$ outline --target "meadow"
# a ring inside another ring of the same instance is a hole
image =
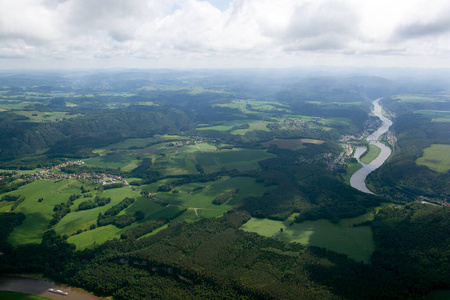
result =
[[[14,195],[21,195],[25,196],[25,200],[16,208],[15,212],[20,212],[26,215],[24,222],[13,231],[8,238],[8,242],[15,246],[20,244],[33,243],[40,243],[44,232],[48,229],[49,222],[52,218],[54,206],[67,201],[70,195],[80,193],[81,182],[72,180],[65,180],[60,182],[44,181],[36,181],[22,187],[15,191],[8,193]],[[82,201],[82,198],[75,201],[75,205]],[[38,198],[43,198],[43,202],[38,202]]]
[[[418,110],[413,113],[419,114],[423,116],[432,120],[432,122],[450,122],[450,111],[446,111],[428,110]]]
[[[445,102],[445,101],[433,96],[425,94],[399,94],[392,97],[399,100],[402,102],[420,103],[425,102]]]
[[[434,144],[424,150],[423,156],[418,158],[416,161],[417,164],[426,166],[435,171],[443,173],[450,171],[450,145],[438,144]]]
[[[284,149],[289,149],[294,150],[302,148],[305,144],[321,144],[325,141],[313,139],[275,139],[270,141],[262,143],[265,146],[275,145],[279,148]]]
[[[240,171],[244,171],[256,169],[259,167],[258,162],[261,160],[269,158],[274,157],[274,155],[262,150],[248,149],[235,149],[231,150],[225,150],[214,152],[208,152],[196,153],[195,157],[198,164],[200,164],[207,173],[219,171],[224,168],[228,170],[235,169]]]
[[[368,164],[378,157],[378,156],[381,152],[381,150],[378,146],[371,144],[369,146],[369,151],[365,152],[361,158],[360,156],[360,161],[366,164]]]
[[[238,129],[231,132],[231,134],[238,135],[245,135],[247,132],[252,131],[258,130],[267,131],[271,131],[266,127],[269,122],[265,121],[256,121],[254,122],[249,122],[249,128],[245,129]]]
[[[350,185],[350,180],[353,174],[357,171],[362,168],[362,165],[358,163],[349,163],[347,167],[346,173],[344,179],[345,183],[349,185]]]
[[[170,184],[171,181],[167,180],[161,181],[142,187],[142,189],[152,193],[155,198],[168,203],[172,205],[192,209],[187,211],[176,220],[182,220],[187,217],[189,219],[208,218],[220,216],[247,197],[253,195],[257,196],[262,194],[269,189],[261,184],[256,182],[254,178],[248,177],[234,177],[222,176],[219,180],[202,183],[197,182],[174,187],[177,193],[167,192],[158,192],[158,187],[163,184]],[[221,205],[216,205],[212,204],[214,198],[228,191],[238,188],[239,192],[234,195],[230,200]],[[197,214],[193,209],[197,209]]]
[[[361,226],[353,227],[353,224],[373,218],[373,214],[360,215],[357,220],[351,219],[345,219],[337,224],[333,224],[327,220],[307,221],[300,223],[295,223],[288,227],[286,222],[264,219],[258,219],[252,218],[240,228],[245,231],[254,232],[267,237],[275,237],[281,240],[291,242],[296,242],[305,245],[321,247],[340,253],[345,254],[350,258],[356,261],[361,262],[368,263],[375,247],[370,226]]]

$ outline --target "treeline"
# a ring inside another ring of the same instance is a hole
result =
[[[69,198],[66,203],[62,203],[58,205],[55,205],[53,210],[53,212],[54,210],[53,217],[50,221],[48,226],[49,228],[53,226],[59,222],[62,218],[71,212],[71,205],[72,207],[74,201],[80,198],[82,196],[79,194],[74,194],[69,197]]]
[[[230,199],[237,193],[240,191],[238,190],[240,189],[236,188],[230,191],[220,195],[214,198],[214,199],[211,204],[220,205],[224,203]]]
[[[1,212],[0,215],[0,252],[3,252],[5,248],[9,247],[9,246],[6,241],[8,236],[12,232],[15,227],[21,225],[24,220],[25,220],[26,216],[22,213]]]
[[[121,239],[132,238],[137,239],[151,232],[167,223],[168,223],[169,220],[165,218],[155,218],[157,219],[152,219],[145,222],[124,232],[121,236]]]
[[[133,215],[128,214],[117,216],[123,209],[125,209],[133,203],[134,203],[135,199],[126,197],[119,203],[108,209],[104,214],[100,213],[97,219],[97,226],[105,226],[111,224],[119,228],[123,228],[130,225],[136,221],[143,219],[142,213],[137,213],[137,212]]]
[[[110,197],[102,197],[96,196],[94,200],[95,201],[90,200],[84,201],[78,205],[77,211],[87,210],[95,208],[100,206],[104,206],[112,201]]]

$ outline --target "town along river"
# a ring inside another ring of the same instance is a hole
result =
[[[357,147],[354,156],[363,167],[354,173],[350,180],[350,185],[355,188],[365,193],[374,194],[367,187],[365,183],[367,175],[382,165],[387,159],[391,153],[391,149],[382,143],[378,141],[379,137],[383,134],[387,132],[389,128],[392,124],[392,121],[383,116],[381,107],[379,103],[380,98],[372,102],[374,106],[373,111],[374,115],[381,119],[383,125],[380,127],[373,133],[368,136],[367,141],[371,144],[375,145],[381,149],[381,153],[371,162],[368,164],[362,163],[359,159],[361,155],[366,151],[366,147]]]
[[[97,297],[81,289],[71,287],[42,279],[36,279],[27,277],[15,276],[0,276],[0,291],[9,291],[20,292],[30,294],[37,295],[51,299],[62,300],[60,299],[71,300],[101,300],[106,298]],[[64,296],[54,293],[48,291],[49,288],[53,288],[55,290],[61,290],[68,293],[68,295]]]

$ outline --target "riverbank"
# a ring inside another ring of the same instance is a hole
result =
[[[64,296],[64,299],[71,300],[106,300],[106,298],[97,297],[97,296],[82,289],[68,286],[63,284],[59,284],[45,279],[40,274],[31,274],[29,275],[10,275],[0,276],[0,291],[8,291],[17,292],[34,295],[56,300],[61,299],[61,295],[49,292],[48,289],[62,290],[63,291],[68,292],[68,296]]]
[[[353,174],[350,179],[350,185],[355,188],[365,193],[375,194],[367,188],[365,181],[368,175],[372,172],[378,168],[388,159],[392,152],[391,148],[387,146],[379,141],[380,136],[387,132],[392,124],[392,121],[385,117],[382,113],[382,108],[379,103],[380,99],[377,99],[372,102],[374,107],[373,108],[373,114],[377,117],[382,121],[382,125],[373,133],[368,136],[367,140],[369,144],[375,146],[380,149],[379,155],[375,157],[367,164],[360,160],[360,156],[368,149],[365,147],[357,147],[354,156],[357,160],[362,166],[362,167]]]

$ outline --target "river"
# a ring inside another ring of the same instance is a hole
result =
[[[382,115],[382,109],[379,103],[379,99],[373,101],[373,114],[379,118],[382,122],[382,126],[378,128],[375,132],[371,134],[367,137],[367,141],[371,144],[375,145],[381,149],[381,153],[373,161],[368,164],[363,163],[359,159],[361,155],[366,151],[366,147],[357,147],[354,156],[362,166],[362,168],[355,172],[351,178],[350,181],[351,186],[365,193],[375,194],[366,187],[365,181],[368,175],[373,171],[380,167],[387,159],[391,154],[391,149],[382,143],[378,141],[379,137],[383,134],[388,131],[389,127],[393,124],[392,121]]]
[[[19,292],[36,295],[42,296],[51,299],[59,300],[63,299],[68,300],[102,300],[106,298],[97,297],[91,293],[89,293],[81,289],[71,287],[61,284],[57,284],[53,282],[42,279],[38,279],[26,277],[18,276],[0,276],[0,291],[10,291]],[[58,289],[68,293],[68,295],[64,296],[54,293],[48,291],[49,288]]]

